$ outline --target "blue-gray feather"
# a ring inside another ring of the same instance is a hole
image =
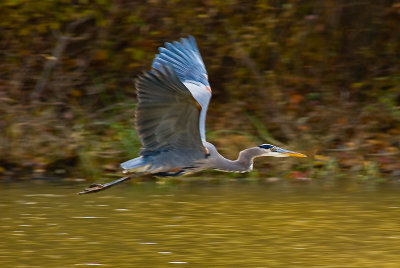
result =
[[[165,43],[165,48],[161,47],[159,49],[160,54],[157,54],[153,61],[152,68],[160,71],[161,66],[171,65],[179,78],[183,82],[190,80],[193,81],[199,82],[206,86],[209,86],[206,69],[200,53],[197,47],[195,40],[193,36],[189,36],[188,38],[181,38],[181,42]]]
[[[146,73],[138,78],[136,82],[138,101],[138,105],[136,111],[136,128],[143,147],[140,153],[141,157],[125,162],[120,166],[125,169],[134,170],[141,170],[146,165],[146,172],[155,173],[178,168],[183,168],[190,165],[195,161],[204,158],[204,151],[199,129],[200,111],[193,96],[189,90],[179,79],[171,66],[162,66],[160,70],[156,70]]]
[[[203,144],[206,142],[205,129],[205,123],[208,106],[211,96],[211,91],[209,85],[207,73],[205,66],[193,36],[189,36],[188,38],[181,38],[181,42],[165,43],[165,47],[160,47],[159,50],[160,54],[157,54],[152,65],[153,69],[153,73],[157,70],[159,71],[167,66],[171,67],[178,77],[188,88],[197,102],[199,103],[202,109],[201,109],[199,125],[200,133]],[[197,85],[201,90],[196,90],[190,85]]]
[[[181,174],[181,171],[171,173],[169,170],[182,169],[196,169],[198,162],[206,157],[204,146],[208,147],[205,137],[205,121],[207,109],[211,96],[211,92],[207,78],[207,72],[194,38],[190,36],[186,38],[182,38],[180,42],[165,43],[165,48],[161,47],[152,64],[153,70],[144,74],[138,78],[136,84],[138,99],[138,105],[136,111],[136,127],[143,146],[139,157],[120,164],[125,170],[164,174]]]
[[[135,158],[122,163],[120,165],[123,169],[128,170],[136,169],[144,166],[148,164],[148,162],[142,157],[137,157],[139,158]]]

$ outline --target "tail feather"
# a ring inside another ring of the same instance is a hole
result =
[[[143,172],[147,170],[150,165],[149,164],[143,157],[138,157],[133,159],[132,159],[122,163],[119,165],[124,169],[124,173],[133,171],[138,172]]]

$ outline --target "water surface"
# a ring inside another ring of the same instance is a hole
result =
[[[294,185],[248,184],[240,182],[166,185],[151,183],[121,185],[100,193],[81,196],[75,195],[87,184],[35,183],[0,183],[0,267],[75,267],[88,266],[111,267],[400,267],[400,189],[388,187],[371,190],[328,188],[306,184]]]

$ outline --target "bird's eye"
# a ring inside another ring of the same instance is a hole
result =
[[[274,147],[273,145],[269,144],[263,144],[259,146],[259,148],[266,149],[270,149]]]

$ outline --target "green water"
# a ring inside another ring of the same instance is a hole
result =
[[[62,184],[37,182],[33,183],[0,183],[0,267],[84,267],[89,266],[112,267],[400,267],[400,187],[394,186],[370,190],[330,188],[308,184],[288,184],[284,185],[250,184],[235,182],[218,184],[206,183],[163,185],[148,182],[141,184],[128,183],[97,194],[79,196],[75,194],[88,184]]]

